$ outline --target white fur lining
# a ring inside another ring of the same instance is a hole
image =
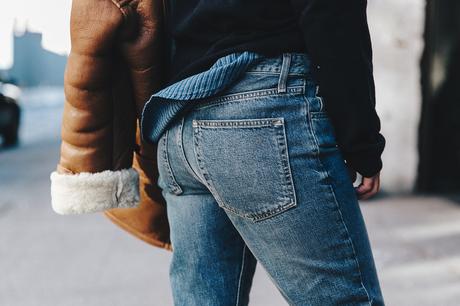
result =
[[[114,171],[108,170],[96,173],[60,174],[55,171],[51,173],[50,177],[51,181],[51,196],[52,208],[56,213],[65,215],[72,214],[80,214],[98,212],[114,208],[123,208],[134,207],[139,204],[139,176],[137,171],[133,168]]]

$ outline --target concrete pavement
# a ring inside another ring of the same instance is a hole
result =
[[[60,216],[51,211],[49,193],[49,174],[54,167],[58,157],[58,143],[55,139],[32,144],[26,144],[16,149],[0,151],[0,305],[15,306],[49,305],[124,306],[158,305],[163,306],[172,305],[168,276],[169,253],[149,246],[120,230],[100,214],[81,216]],[[378,199],[361,204],[368,227],[387,305],[417,306],[460,305],[460,207],[453,201],[437,197],[383,196]],[[251,306],[277,306],[286,304],[259,265],[251,296]]]
[[[38,101],[25,98],[21,135],[22,143],[18,148],[0,151],[0,306],[81,306],[165,306],[172,305],[168,276],[170,253],[150,246],[134,238],[114,225],[101,214],[74,216],[61,216],[54,213],[50,207],[49,175],[58,161],[60,120],[63,99],[61,89],[50,91],[55,99],[48,99],[50,94],[40,95],[35,91],[28,95]],[[434,197],[389,196],[382,193],[379,198],[362,204],[362,209],[366,220],[387,305],[406,306],[431,306],[460,305],[460,206],[446,199]],[[282,306],[286,304],[261,267],[258,266],[251,295],[251,306]]]
[[[74,306],[139,306],[148,305],[163,306],[172,305],[168,276],[170,253],[150,246],[134,238],[114,225],[101,214],[74,216],[61,216],[54,213],[50,207],[49,184],[49,175],[58,160],[58,141],[47,140],[24,145],[16,149],[0,151],[0,305],[5,306]],[[287,305],[259,267],[252,295],[255,305]]]

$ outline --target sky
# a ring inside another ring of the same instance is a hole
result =
[[[12,61],[12,40],[14,23],[16,22],[19,32],[24,31],[26,25],[30,31],[43,32],[43,47],[49,50],[62,54],[68,54],[70,47],[69,23],[70,17],[71,0],[0,0],[0,69],[10,68]]]

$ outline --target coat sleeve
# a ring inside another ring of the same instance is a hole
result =
[[[122,228],[148,243],[170,250],[169,230],[165,202],[160,189],[156,184],[158,177],[156,160],[157,148],[140,140],[139,118],[144,105],[152,93],[163,86],[164,66],[163,41],[163,0],[73,0],[71,18],[71,33],[72,49],[68,60],[65,78],[65,107],[63,117],[61,155],[57,168],[51,175],[51,196],[53,209],[59,214],[78,214],[104,211],[105,215]]]
[[[135,147],[136,115],[136,105],[133,98],[128,64],[124,61],[120,46],[126,30],[126,16],[128,12],[121,9],[111,0],[74,0],[72,4],[71,19],[71,50],[67,63],[64,82],[65,100],[61,129],[61,140],[60,160],[56,170],[51,175],[51,196],[53,209],[59,214],[75,214],[102,211],[112,208],[137,206],[139,202],[139,182],[138,172],[132,167],[133,151]]]
[[[372,51],[366,13],[367,1],[363,0],[344,1],[340,0],[291,0],[294,10],[299,13],[299,25],[302,31],[306,48],[314,64],[314,71],[319,87],[319,94],[324,102],[324,107],[330,118],[335,129],[338,144],[348,165],[364,176],[373,176],[381,170],[382,166],[381,155],[385,146],[385,139],[380,133],[380,121],[375,109],[375,92],[373,74]]]

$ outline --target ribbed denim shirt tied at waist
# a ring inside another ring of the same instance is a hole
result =
[[[251,66],[261,60],[263,56],[257,53],[247,51],[233,53],[220,58],[207,70],[179,81],[163,89],[152,95],[144,107],[141,117],[141,136],[143,140],[152,143],[157,143],[162,134],[168,126],[180,113],[193,106],[197,101],[214,96],[227,88],[235,81]]]

